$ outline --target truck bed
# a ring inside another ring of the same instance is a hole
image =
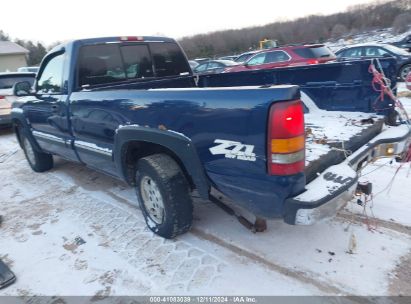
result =
[[[306,172],[307,183],[311,181],[320,173],[332,165],[342,162],[345,158],[364,145],[381,132],[384,122],[384,117],[373,114],[358,112],[350,112],[328,111],[321,110],[312,103],[302,93],[302,98],[308,110],[305,114],[306,134]]]

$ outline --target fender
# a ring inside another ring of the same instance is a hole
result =
[[[16,124],[19,124],[23,127],[19,130],[24,133],[32,143],[34,149],[38,152],[44,152],[38,144],[31,131],[31,128],[24,114],[24,110],[21,108],[15,107],[17,108],[12,108],[11,112],[11,116],[13,125],[13,129],[16,135],[18,141],[21,148],[23,148],[20,139],[17,134],[18,134],[16,130],[17,128]]]
[[[202,164],[195,148],[190,139],[182,134],[176,132],[164,130],[155,129],[133,125],[121,126],[117,131],[115,138],[115,142],[113,154],[115,163],[117,168],[120,168],[123,179],[127,180],[127,171],[123,163],[123,151],[126,144],[132,141],[140,141],[159,145],[168,149],[178,156],[192,180],[201,198],[208,199],[210,186],[205,174]]]

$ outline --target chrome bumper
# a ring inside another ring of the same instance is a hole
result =
[[[358,179],[358,171],[362,165],[378,157],[399,155],[407,149],[410,143],[411,130],[405,125],[387,128],[366,145],[359,149],[340,164],[331,166],[310,183],[306,185],[306,191],[294,197],[287,199],[285,203],[284,222],[295,225],[310,225],[322,220],[333,217],[352,197],[357,185]]]

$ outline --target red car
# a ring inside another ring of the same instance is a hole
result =
[[[241,65],[226,68],[223,72],[236,72],[252,70],[269,69],[288,66],[300,66],[314,64],[324,63],[328,61],[335,60],[336,58],[335,54],[327,47],[321,44],[315,45],[287,46],[264,50],[257,52]]]

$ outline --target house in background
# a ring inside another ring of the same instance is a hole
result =
[[[9,41],[0,41],[0,72],[15,72],[20,67],[27,66],[27,62],[26,58],[29,51],[21,46],[13,42]]]

